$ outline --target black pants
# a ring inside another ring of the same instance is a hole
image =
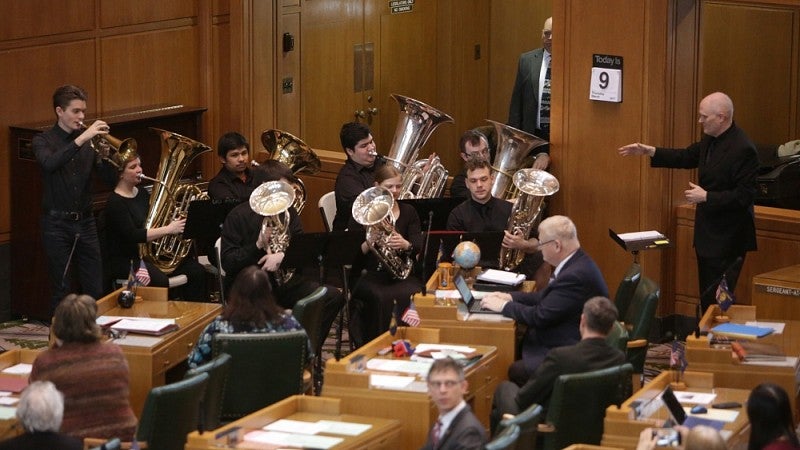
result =
[[[192,256],[188,256],[168,275],[164,273],[149,261],[144,262],[151,280],[148,286],[153,287],[169,287],[169,277],[186,274],[187,284],[170,289],[169,298],[187,301],[193,301],[208,302],[208,298],[206,272],[204,267]],[[130,272],[131,260],[113,258],[109,263],[111,270],[114,279],[127,279]],[[132,260],[138,269],[138,259]]]
[[[353,285],[350,324],[351,338],[358,347],[378,337],[389,329],[395,302],[397,303],[397,320],[399,326],[402,315],[409,306],[411,297],[422,289],[422,283],[413,274],[404,280],[395,280],[388,272],[382,271],[365,272]]]
[[[725,274],[725,276],[730,293],[734,292],[744,261],[745,255],[720,258],[710,258],[697,256],[700,302],[703,314],[712,305],[716,302],[716,295],[717,287]]]
[[[48,271],[52,289],[51,304],[51,316],[60,301],[71,291],[71,274],[74,269],[78,270],[79,280],[82,293],[97,299],[101,298],[103,294],[103,275],[101,254],[95,218],[91,216],[85,217],[77,221],[52,216],[45,214],[42,218],[41,223],[43,235],[43,244],[48,261]]]
[[[286,283],[273,288],[276,300],[281,307],[288,309],[293,308],[296,303],[303,298],[311,294],[321,285],[317,282],[295,273]],[[315,351],[319,351],[327,336],[332,326],[345,302],[344,297],[340,291],[336,287],[329,285],[324,285],[327,289],[327,293],[323,299],[324,303],[322,323],[322,331],[320,335],[320,342],[312,342]],[[276,286],[275,282],[272,286]]]

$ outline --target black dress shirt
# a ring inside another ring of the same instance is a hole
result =
[[[376,160],[372,167],[361,166],[348,157],[338,175],[335,184],[335,192],[337,211],[333,223],[333,230],[338,231],[345,230],[352,214],[352,206],[355,200],[360,193],[374,185],[374,174],[375,170],[384,164],[382,160]]]
[[[479,203],[470,198],[459,205],[451,212],[447,222],[447,230],[453,230],[471,232],[480,232],[501,231],[505,230],[512,210],[512,204],[504,200],[493,197],[484,204]]]
[[[218,202],[223,201],[235,201],[240,202],[249,200],[250,195],[255,187],[254,179],[250,168],[245,168],[245,179],[244,181],[235,174],[224,167],[222,167],[216,176],[209,181],[208,190],[208,194],[211,199]]]
[[[34,136],[32,140],[32,146],[43,173],[43,190],[42,205],[43,211],[59,211],[83,213],[88,213],[91,209],[92,199],[91,184],[91,177],[93,166],[97,166],[104,181],[112,187],[116,181],[116,173],[112,166],[104,161],[96,163],[96,154],[88,141],[79,147],[74,140],[80,135],[81,131],[67,132],[57,124],[50,129]]]

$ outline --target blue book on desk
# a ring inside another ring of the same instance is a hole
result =
[[[739,324],[731,323],[723,323],[711,329],[710,332],[716,335],[721,335],[734,338],[749,339],[757,339],[771,334],[774,330],[769,327],[762,327]]]

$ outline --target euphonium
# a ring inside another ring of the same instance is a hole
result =
[[[403,173],[399,199],[429,198],[436,198],[440,197],[445,185],[448,175],[447,169],[442,165],[438,156],[435,156],[429,163],[428,159],[421,159],[417,161]]]
[[[389,247],[388,238],[395,231],[394,226],[395,219],[392,214],[394,202],[392,194],[386,189],[379,187],[373,187],[365,190],[357,197],[352,206],[352,216],[358,223],[367,227],[366,240],[371,249],[381,262],[396,279],[406,279],[410,274],[413,267],[413,261],[411,257]]]
[[[526,160],[532,149],[548,143],[544,140],[533,135],[496,121],[486,120],[494,125],[497,137],[497,149],[492,167],[495,172],[495,176],[491,191],[492,196],[504,199],[512,199],[516,197],[517,193],[512,180],[516,171],[527,165]]]
[[[544,198],[559,191],[559,181],[551,174],[542,170],[527,168],[518,170],[513,177],[514,184],[520,193],[514,204],[506,229],[510,233],[520,235],[527,238],[533,226],[541,220],[541,214]],[[500,253],[499,264],[503,270],[510,271],[516,268],[524,257],[524,251],[501,247]]]
[[[180,183],[182,177],[194,158],[212,149],[208,146],[176,133],[154,128],[150,128],[160,134],[162,147],[161,158],[156,178],[143,177],[154,181],[150,198],[149,209],[144,225],[145,229],[163,227],[177,219],[186,217],[189,204],[192,200],[204,198],[205,194],[194,184]],[[172,273],[188,253],[191,247],[191,239],[184,239],[180,235],[168,235],[140,245],[139,250],[141,257],[149,260],[160,270],[166,274]]]
[[[430,174],[425,180],[426,185],[422,183],[422,168],[426,161],[416,161],[419,151],[425,144],[437,126],[443,123],[454,123],[453,118],[445,113],[422,102],[402,95],[394,94],[390,96],[397,101],[400,107],[400,115],[389,153],[385,159],[403,174],[403,184],[399,198],[425,198],[438,196],[443,189],[447,176],[447,171],[440,163],[437,168],[431,167]]]
[[[133,138],[121,139],[115,137],[109,134],[97,135],[90,140],[90,147],[94,150],[98,157],[108,162],[119,170],[123,170],[115,159],[115,156],[130,151],[136,151],[138,146],[137,142]],[[109,154],[105,156],[102,155],[100,147],[107,144],[110,148]],[[85,129],[89,127],[82,122],[79,124]]]
[[[273,129],[262,132],[261,137],[262,144],[269,154],[271,159],[277,160],[287,165],[295,175],[302,173],[312,175],[318,172],[321,167],[320,159],[311,148],[300,139],[285,131]],[[296,177],[294,208],[299,215],[302,211],[307,199],[307,191],[303,182],[300,178]]]
[[[259,236],[260,247],[269,253],[284,252],[290,243],[289,227],[291,218],[289,210],[295,201],[295,190],[293,186],[283,181],[269,181],[258,186],[250,195],[249,204],[254,212],[264,217]],[[275,275],[279,283],[287,281],[293,274],[293,270],[278,270]]]

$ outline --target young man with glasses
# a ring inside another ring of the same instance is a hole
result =
[[[475,416],[463,398],[468,389],[468,385],[461,364],[448,357],[433,362],[427,376],[428,394],[436,405],[439,413],[437,420],[429,433],[427,443],[421,448],[425,450],[476,449],[482,449],[488,439],[484,427]]]

